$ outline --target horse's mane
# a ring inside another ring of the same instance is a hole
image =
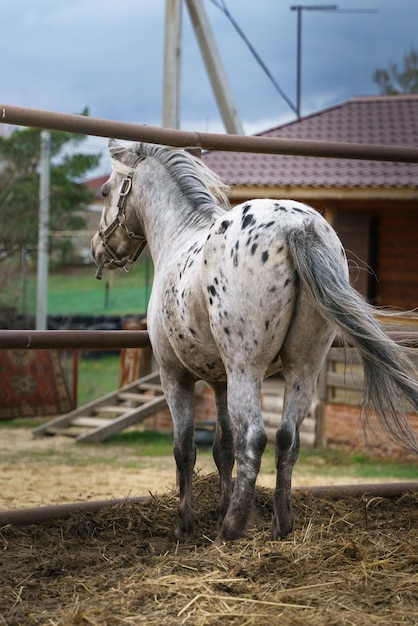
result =
[[[149,144],[140,142],[133,145],[129,150],[131,157],[123,162],[115,158],[118,152],[127,149],[120,146],[111,149],[112,161],[112,166],[114,170],[124,175],[132,173],[138,161],[138,157],[143,156],[154,158],[163,165],[193,208],[198,210],[195,217],[209,215],[213,218],[229,209],[229,203],[225,192],[227,187],[220,178],[199,159],[195,157],[187,151],[158,145]]]

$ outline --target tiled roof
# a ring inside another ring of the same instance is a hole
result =
[[[255,186],[338,187],[418,187],[418,164],[316,158],[260,154],[209,151],[202,155],[203,161],[230,185]],[[356,97],[334,107],[264,132],[259,136],[311,140],[413,146],[418,147],[418,95],[403,95],[399,96],[382,96]]]
[[[102,175],[92,179],[86,180],[84,184],[89,190],[95,194],[96,198],[101,198],[101,188],[104,184],[109,178],[110,174],[105,174],[107,175]]]

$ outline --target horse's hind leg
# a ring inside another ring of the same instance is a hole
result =
[[[175,532],[175,537],[180,541],[188,541],[194,537],[194,520],[195,514],[192,495],[192,485],[193,471],[196,459],[196,450],[194,438],[193,411],[193,402],[194,382],[186,374],[176,376],[161,368],[160,374],[165,396],[173,419],[174,441],[174,453],[177,469],[177,480],[179,491],[178,523]]]
[[[277,474],[274,498],[274,515],[271,530],[273,539],[283,538],[293,530],[293,519],[291,497],[291,485],[293,468],[298,457],[300,440],[299,431],[300,425],[309,411],[315,388],[312,379],[289,375],[285,377],[286,386],[282,422],[276,434],[275,449]],[[303,385],[303,392],[299,391]]]
[[[277,432],[275,445],[277,474],[274,498],[274,514],[271,531],[273,539],[283,538],[291,532],[293,527],[293,519],[291,497],[291,484],[293,468],[299,453],[299,429],[310,409],[315,392],[319,373],[335,333],[333,328],[305,301],[305,307],[299,306],[299,311],[293,322],[281,352],[285,382],[285,391],[283,415],[280,427]]]
[[[235,458],[237,465],[237,474],[234,487],[229,506],[217,538],[217,542],[239,538],[245,535],[247,524],[251,513],[255,483],[260,467],[262,454],[267,440],[261,413],[259,394],[260,394],[261,379],[256,379],[244,375],[236,377],[230,373],[228,380],[228,407],[234,430]]]
[[[221,526],[229,505],[232,491],[232,471],[234,463],[234,446],[232,424],[229,414],[227,404],[227,394],[226,383],[217,383],[212,385],[215,395],[215,399],[217,410],[217,419],[215,437],[213,449],[213,456],[218,470],[220,482],[219,521],[219,526]]]

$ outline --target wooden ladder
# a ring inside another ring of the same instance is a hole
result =
[[[160,382],[159,372],[154,372],[121,388],[72,411],[54,419],[33,430],[34,436],[59,435],[74,436],[76,441],[86,443],[101,442],[130,426],[141,422],[150,416],[166,408],[167,405]]]

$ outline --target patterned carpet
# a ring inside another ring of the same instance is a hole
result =
[[[67,412],[72,408],[70,395],[56,350],[0,350],[0,419],[11,419],[21,417],[56,415]]]

